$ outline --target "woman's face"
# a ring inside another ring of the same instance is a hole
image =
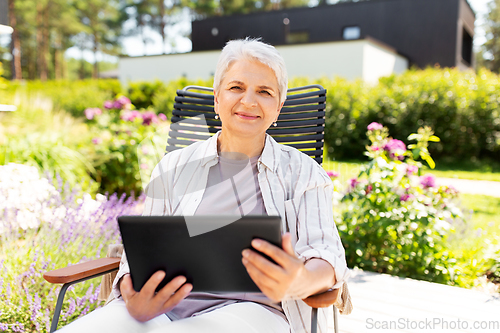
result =
[[[252,136],[263,135],[265,132],[277,118],[282,105],[279,101],[279,92],[277,79],[273,71],[267,66],[257,61],[247,60],[240,60],[233,63],[230,67],[220,85],[219,91],[215,94],[215,102],[214,106],[215,110],[219,115],[222,123],[222,129],[228,131],[230,135],[246,136]]]

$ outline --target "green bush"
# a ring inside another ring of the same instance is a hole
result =
[[[4,90],[0,92],[0,98],[11,103],[15,103],[15,95],[20,93],[24,95],[31,96],[42,95],[51,99],[55,110],[64,110],[76,117],[83,117],[84,110],[89,107],[97,107],[103,104],[105,100],[111,99],[122,92],[121,84],[118,80],[105,79],[95,80],[90,79],[86,80],[72,81],[67,80],[39,81],[15,82],[10,82]]]
[[[318,80],[328,91],[325,141],[329,148],[330,157],[337,159],[360,159],[363,155],[363,146],[369,142],[364,133],[366,126],[372,122],[378,122],[386,124],[392,134],[397,137],[405,138],[422,126],[431,126],[441,139],[440,143],[431,147],[431,153],[437,160],[454,161],[485,159],[500,160],[500,77],[496,74],[483,70],[477,74],[451,69],[428,68],[424,70],[411,70],[401,74],[380,79],[379,85],[371,86],[360,81],[352,82],[341,79],[332,81],[325,79]],[[408,144],[407,139],[402,140]]]
[[[113,101],[107,101],[104,108],[87,108],[85,112],[92,136],[91,142],[86,148],[86,154],[93,157],[92,163],[95,169],[96,181],[100,183],[99,192],[123,193],[139,195],[143,190],[149,179],[152,169],[164,154],[166,145],[166,131],[168,124],[166,115],[160,113],[156,115],[153,111],[144,111],[132,110],[133,106],[127,97],[122,96]]]
[[[149,82],[145,81],[135,82],[129,84],[128,95],[133,105],[139,109],[152,109],[157,113],[164,113],[170,120],[172,113],[176,92],[176,91],[190,85],[195,85],[208,87],[212,87],[214,81],[210,80],[189,80],[181,77],[180,79],[164,83],[160,81]]]

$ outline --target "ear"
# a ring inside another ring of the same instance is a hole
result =
[[[280,113],[282,108],[284,105],[285,101],[283,101],[280,105],[277,111],[277,115],[276,119],[277,119]]]
[[[215,113],[218,113],[218,104],[219,106],[218,97],[218,93],[214,93],[214,109]]]

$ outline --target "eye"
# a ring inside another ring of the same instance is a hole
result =
[[[241,90],[241,87],[239,86],[234,86],[230,87],[230,90]]]
[[[261,92],[260,90],[260,93],[265,94],[269,96],[271,96],[271,93],[270,92],[266,90],[262,90]]]

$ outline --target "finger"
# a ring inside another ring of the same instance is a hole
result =
[[[132,281],[130,275],[131,274],[125,274],[127,275],[123,276],[122,281],[120,285],[120,289],[123,299],[126,301],[132,297],[136,294],[136,292],[133,288]]]
[[[140,293],[152,299],[154,295],[157,287],[161,283],[164,278],[166,273],[162,271],[157,271],[152,275],[144,285],[141,290]]]
[[[193,287],[191,284],[187,283],[188,284],[185,284],[180,288],[167,300],[166,300],[162,306],[162,312],[168,312],[188,296],[191,291]]]
[[[257,250],[267,255],[273,259],[276,263],[282,267],[286,267],[290,260],[291,256],[280,248],[264,240],[258,239],[254,239],[251,244]]]
[[[159,298],[161,302],[164,302],[169,298],[186,282],[186,278],[183,276],[177,276],[166,284],[157,294],[158,295],[154,296]]]
[[[242,258],[242,262],[251,278],[257,285],[261,284],[267,287],[271,286],[271,285],[275,286],[281,279],[285,277],[283,273],[271,273],[266,269],[261,269],[255,264],[244,257]],[[278,266],[273,265],[276,267]]]
[[[285,252],[290,255],[296,258],[298,258],[297,257],[293,248],[292,243],[292,238],[290,233],[288,232],[284,234],[282,238],[282,247]]]
[[[283,267],[280,266],[273,263],[258,253],[248,249],[245,249],[242,253],[243,259],[245,259],[260,270],[262,272],[268,276],[278,281],[279,280],[284,277],[285,273],[286,273]]]
[[[257,286],[266,296],[274,301],[280,301],[278,294],[279,294],[279,283],[276,281],[268,277],[260,271],[254,266],[251,263],[247,262],[245,266],[249,275]]]

